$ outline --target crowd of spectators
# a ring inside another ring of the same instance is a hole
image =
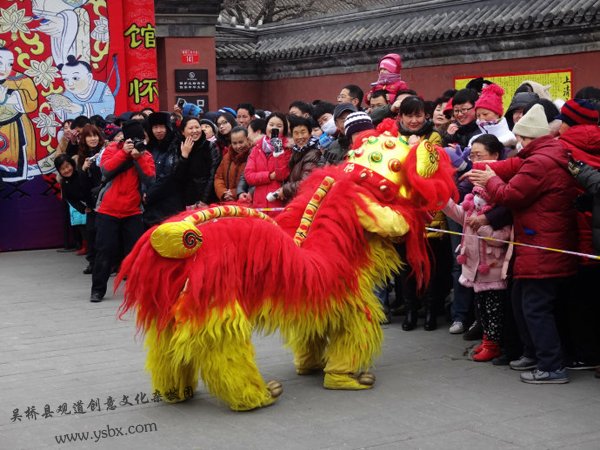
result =
[[[463,90],[448,89],[431,101],[422,98],[401,79],[401,57],[392,53],[379,60],[378,77],[366,93],[357,85],[346,85],[330,95],[338,101],[297,99],[284,111],[266,111],[246,102],[206,113],[196,105],[186,103],[175,106],[171,112],[142,111],[104,117],[78,117],[64,122],[55,163],[73,228],[80,237],[80,254],[86,254],[88,263],[83,273],[92,274],[91,302],[103,301],[108,279],[143,231],[179,212],[219,202],[236,202],[275,214],[295,196],[303,179],[315,168],[329,164],[341,164],[355,140],[387,118],[396,119],[400,137],[412,146],[426,140],[443,148],[455,168],[459,198],[433,214],[426,233],[433,270],[429,286],[418,291],[408,268],[376,292],[390,322],[403,315],[402,329],[412,331],[423,316],[425,330],[436,330],[440,316],[448,317],[449,333],[481,341],[472,351],[472,359],[522,371],[521,380],[533,384],[569,382],[567,370],[597,369],[600,365],[600,308],[595,296],[594,281],[600,274],[600,129],[600,89],[591,86],[578,91],[573,99],[552,99],[547,86],[526,80],[511,94],[484,78],[472,79]],[[504,111],[504,95],[511,95],[510,106]]]

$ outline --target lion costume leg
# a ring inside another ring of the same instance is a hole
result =
[[[327,337],[323,336],[312,336],[306,339],[289,339],[287,343],[294,354],[294,364],[298,375],[309,375],[323,370],[325,366],[325,351],[327,344]]]
[[[195,359],[187,362],[176,358],[173,347],[174,328],[171,324],[158,334],[154,323],[146,335],[145,345],[148,349],[146,368],[151,373],[153,389],[159,392],[165,402],[173,403],[185,400],[193,396],[193,392],[198,382],[199,361]]]
[[[198,339],[201,364],[201,376],[208,389],[212,394],[226,402],[233,411],[245,411],[271,405],[282,392],[282,388],[280,383],[273,381],[266,383],[259,372],[255,359],[254,347],[251,341],[252,325],[238,305],[221,313],[215,311],[211,313],[202,330],[197,335]]]
[[[327,363],[325,369],[324,387],[328,389],[351,390],[371,389],[375,381],[374,375],[365,371],[371,366],[375,357],[380,353],[383,336],[380,324],[382,312],[372,292],[365,302],[350,304],[342,311],[339,323],[331,327],[331,332],[329,338],[329,344],[326,349],[325,355]]]

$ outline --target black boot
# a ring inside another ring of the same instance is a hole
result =
[[[482,339],[483,333],[483,329],[480,322],[479,321],[475,321],[470,327],[463,335],[463,339],[469,341]]]
[[[436,312],[431,307],[427,307],[429,308],[426,308],[425,316],[424,329],[427,331],[432,331],[436,329],[437,329],[437,321]]]
[[[406,311],[406,315],[404,320],[402,324],[402,329],[405,331],[410,331],[414,329],[416,327],[418,318],[418,313],[416,309],[409,309]]]

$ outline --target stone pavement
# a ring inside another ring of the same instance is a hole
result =
[[[95,305],[88,301],[90,277],[81,274],[84,258],[48,250],[0,254],[0,395],[0,450],[53,448],[128,449],[491,449],[600,448],[600,382],[589,372],[571,372],[571,383],[565,385],[535,386],[519,383],[517,372],[466,359],[467,343],[458,336],[448,335],[446,327],[430,333],[421,329],[404,333],[397,322],[385,327],[385,347],[374,371],[378,378],[374,390],[360,392],[324,391],[320,376],[296,377],[289,352],[281,346],[278,336],[256,337],[257,358],[265,378],[283,381],[285,391],[275,406],[248,413],[235,413],[209,395],[200,383],[192,400],[174,405],[153,401],[148,374],[144,370],[145,351],[130,316],[121,321],[115,316],[122,294]],[[66,435],[76,442],[57,443]]]

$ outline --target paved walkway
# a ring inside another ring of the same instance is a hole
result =
[[[398,322],[386,327],[384,351],[376,366],[377,384],[372,391],[348,392],[323,390],[320,376],[298,377],[294,372],[290,354],[281,346],[278,337],[256,337],[257,357],[265,378],[283,381],[284,394],[274,406],[249,413],[234,413],[209,395],[201,383],[192,400],[174,406],[154,401],[144,363],[145,354],[141,338],[134,339],[134,324],[131,317],[121,321],[115,317],[121,296],[110,297],[98,305],[88,302],[90,277],[81,274],[84,258],[50,250],[0,254],[0,394],[0,449],[80,448],[101,449],[417,449],[542,449],[551,448],[600,449],[600,382],[589,372],[572,372],[570,385],[534,386],[518,382],[518,372],[469,361],[464,354],[468,343],[442,329],[430,333],[421,329],[403,333]],[[56,443],[66,435],[77,442]]]

